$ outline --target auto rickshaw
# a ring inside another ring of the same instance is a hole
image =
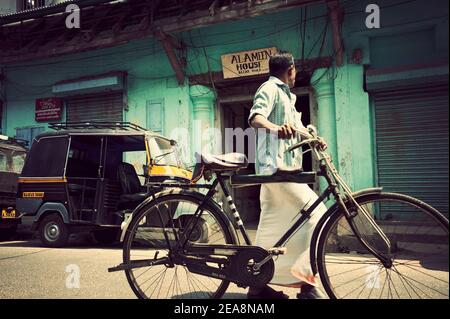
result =
[[[0,240],[6,240],[11,238],[16,232],[18,224],[21,222],[21,217],[16,210],[15,203],[18,181],[18,177],[22,170],[27,152],[27,142],[2,135],[0,135],[0,213]]]
[[[88,123],[59,123],[48,126],[54,130],[40,134],[33,142],[18,182],[17,211],[28,216],[33,216],[32,230],[37,230],[43,244],[52,247],[61,247],[67,244],[70,233],[91,231],[97,241],[104,244],[113,242],[118,238],[121,223],[130,216],[134,209],[146,199],[164,188],[165,183],[186,183],[190,181],[192,174],[180,161],[176,142],[156,133],[129,122],[92,122]],[[173,215],[179,222],[189,217]]]

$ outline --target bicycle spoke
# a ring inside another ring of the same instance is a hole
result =
[[[362,284],[356,288],[349,292],[341,298],[345,298],[346,297],[356,290],[360,289],[362,287],[364,291],[364,288],[367,284],[367,282],[363,282],[363,284]],[[361,275],[360,277],[356,277],[358,278],[362,277]],[[363,276],[366,275],[365,273]],[[337,288],[340,286],[335,287]]]
[[[152,276],[146,280],[141,284],[142,286],[150,280],[156,276],[157,276],[163,272],[164,270],[164,268],[157,273]]]
[[[352,281],[356,281],[355,280],[363,277],[367,275],[367,273],[364,273],[363,275],[353,278],[348,281],[337,286],[334,288],[336,289],[340,287],[344,286],[350,283],[352,283]]]
[[[407,292],[411,300],[412,299],[413,299],[411,295],[404,282],[403,281],[402,277],[397,273],[397,275],[399,278],[399,279],[403,286],[405,291]],[[395,268],[394,264],[393,267],[394,268]],[[395,269],[394,270],[395,272]]]
[[[161,279],[167,270],[167,268],[162,270],[156,279],[157,280],[152,281],[148,287],[144,290],[144,293],[151,287],[155,284],[155,287],[150,294],[152,297],[154,290],[158,288],[158,284],[161,280]]]
[[[160,283],[157,297],[159,297],[159,295],[163,286],[162,284],[164,281],[164,279],[167,273],[167,269],[166,267],[166,271],[165,271],[163,276],[161,280],[161,283]]]
[[[357,202],[368,213],[373,215],[375,206],[380,210],[379,215],[384,220],[374,219],[375,224],[366,223],[357,216],[353,220],[363,240],[367,242],[375,251],[392,259],[393,265],[378,274],[375,269],[366,280],[361,272],[367,267],[375,267],[381,264],[379,260],[369,252],[348,226],[346,217],[342,211],[336,217],[332,216],[321,235],[319,243],[323,243],[323,248],[319,248],[319,255],[317,261],[322,282],[330,288],[332,296],[343,298],[386,298],[390,299],[407,298],[435,298],[448,297],[448,225],[439,217],[437,212],[423,205],[417,205],[418,201],[400,194],[382,193]],[[377,233],[377,226],[385,234],[391,244],[391,251],[385,250],[384,241],[381,234]],[[374,285],[365,289],[365,281]],[[396,212],[389,215],[382,212],[387,208],[389,212]],[[369,281],[376,277],[377,282]],[[405,218],[406,214],[414,217]]]
[[[405,264],[401,266],[404,266],[412,270],[431,277],[434,279],[438,280],[445,283],[447,283],[449,282],[437,277],[430,274],[426,274],[426,273],[408,265]]]
[[[447,295],[446,295],[432,287],[429,286],[410,277],[406,275],[402,274],[404,275],[400,275],[404,278],[408,279],[423,286],[427,287],[427,288],[432,290],[436,292],[445,296],[449,296]],[[395,271],[399,274],[401,273],[397,270]]]
[[[384,289],[386,285],[387,278],[387,274],[386,269],[384,269],[386,274],[384,283],[383,284],[383,285],[380,295],[379,299],[381,299],[383,295]]]
[[[328,277],[330,278],[345,274],[350,272],[359,270],[367,267],[368,266],[364,266],[354,269],[349,270],[336,274],[334,274]]]
[[[400,300],[400,296],[397,290],[393,280],[392,279],[392,273],[393,272],[389,271],[389,277],[392,283],[392,287],[394,291],[397,295],[397,296]]]
[[[129,233],[128,246],[128,255],[126,263],[132,263],[128,260],[138,260],[142,259],[150,261],[158,255],[164,254],[168,264],[155,265],[141,269],[124,270],[128,273],[130,283],[136,288],[135,292],[140,296],[146,298],[201,298],[214,296],[216,292],[229,284],[219,279],[192,273],[182,263],[181,256],[174,254],[174,249],[178,244],[178,239],[192,227],[188,226],[196,224],[189,238],[189,242],[209,245],[230,243],[227,236],[227,231],[217,217],[218,212],[214,213],[204,207],[198,220],[191,220],[200,204],[189,200],[167,200],[152,206],[140,215],[139,220],[134,221],[132,228],[126,229]],[[207,263],[211,267],[215,267],[215,263]],[[183,272],[178,268],[183,267]]]
[[[422,298],[420,296],[414,289],[415,288],[421,292],[428,297],[431,298],[431,296],[427,295],[424,291],[415,285],[410,281],[408,280],[395,269],[395,267],[394,266],[394,271],[406,281],[404,282],[407,282],[413,290],[419,297],[421,300]]]
[[[171,288],[173,288],[175,285],[175,280],[177,279],[176,268],[175,269],[175,273],[172,277],[172,279],[167,290],[167,293],[165,299],[168,299],[169,293],[171,292]],[[174,292],[173,290],[172,293]],[[173,287],[172,286],[173,284]]]

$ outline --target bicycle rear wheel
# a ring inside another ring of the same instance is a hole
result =
[[[389,238],[391,245],[390,249],[363,216],[359,212],[354,219],[354,223],[364,239],[375,249],[392,260],[392,266],[387,268],[374,256],[364,248],[350,228],[348,221],[341,210],[332,215],[324,227],[319,238],[316,261],[321,282],[329,296],[333,298],[366,299],[437,299],[449,297],[449,235],[448,219],[432,207],[414,198],[402,194],[380,193],[360,197],[355,200],[373,216],[377,224]]]
[[[190,272],[184,264],[174,264],[169,261],[180,235],[184,232],[189,220],[200,205],[202,200],[190,192],[185,191],[180,194],[172,194],[160,196],[139,211],[130,224],[124,240],[124,247],[123,258],[124,264],[137,263],[150,260],[168,260],[161,264],[125,270],[127,279],[136,296],[143,299],[179,299],[220,298],[225,292],[229,285],[229,281],[208,277]],[[202,215],[190,236],[189,241],[204,244],[202,245],[236,244],[236,238],[230,229],[230,224],[220,209],[211,203],[207,203],[204,207]]]

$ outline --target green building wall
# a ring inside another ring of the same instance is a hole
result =
[[[448,62],[448,2],[443,0],[409,1],[376,1],[381,9],[381,29],[367,29],[364,23],[366,16],[365,7],[370,1],[342,1],[345,12],[342,32],[345,53],[343,66],[316,70],[311,81],[317,103],[317,117],[319,133],[328,140],[333,158],[341,173],[353,189],[376,185],[376,161],[374,153],[372,106],[371,96],[365,89],[365,68],[384,68],[415,64],[425,64],[443,60]],[[56,82],[115,71],[124,71],[128,73],[126,91],[128,106],[124,113],[124,120],[146,126],[145,110],[147,101],[162,100],[164,104],[164,133],[168,135],[177,127],[187,128],[192,134],[194,120],[202,120],[204,129],[218,124],[217,111],[217,95],[209,88],[196,86],[190,87],[186,77],[185,86],[178,86],[174,73],[160,44],[151,37],[110,48],[51,59],[4,66],[6,77],[3,90],[6,94],[7,107],[4,126],[8,135],[14,135],[17,127],[37,125],[34,121],[34,102],[36,98],[52,96],[51,87]],[[296,59],[333,55],[331,23],[327,25],[325,45],[320,49],[320,39],[324,31],[327,9],[324,3],[308,5],[306,10],[307,22],[303,41],[302,20],[305,10],[300,8],[243,20],[234,21],[184,32],[179,35],[187,45],[186,55],[187,61],[186,76],[214,71],[221,72],[220,55],[228,53],[274,46],[292,52]],[[352,58],[356,48],[362,52],[362,59],[359,63]],[[191,138],[188,157],[193,158],[194,142]],[[207,90],[205,97],[198,91]],[[448,74],[448,67],[442,71]]]

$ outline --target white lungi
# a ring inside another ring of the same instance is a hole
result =
[[[256,235],[256,245],[267,249],[272,248],[277,241],[282,237],[294,222],[298,219],[301,208],[311,206],[318,197],[312,189],[307,184],[289,183],[274,183],[272,184],[262,184],[260,193],[261,213],[258,227]],[[317,286],[311,267],[310,258],[310,245],[311,239],[315,226],[327,209],[322,202],[313,212],[310,219],[295,233],[294,233],[285,246],[288,252],[275,258],[275,273],[273,278],[271,284],[295,287],[304,282]]]

